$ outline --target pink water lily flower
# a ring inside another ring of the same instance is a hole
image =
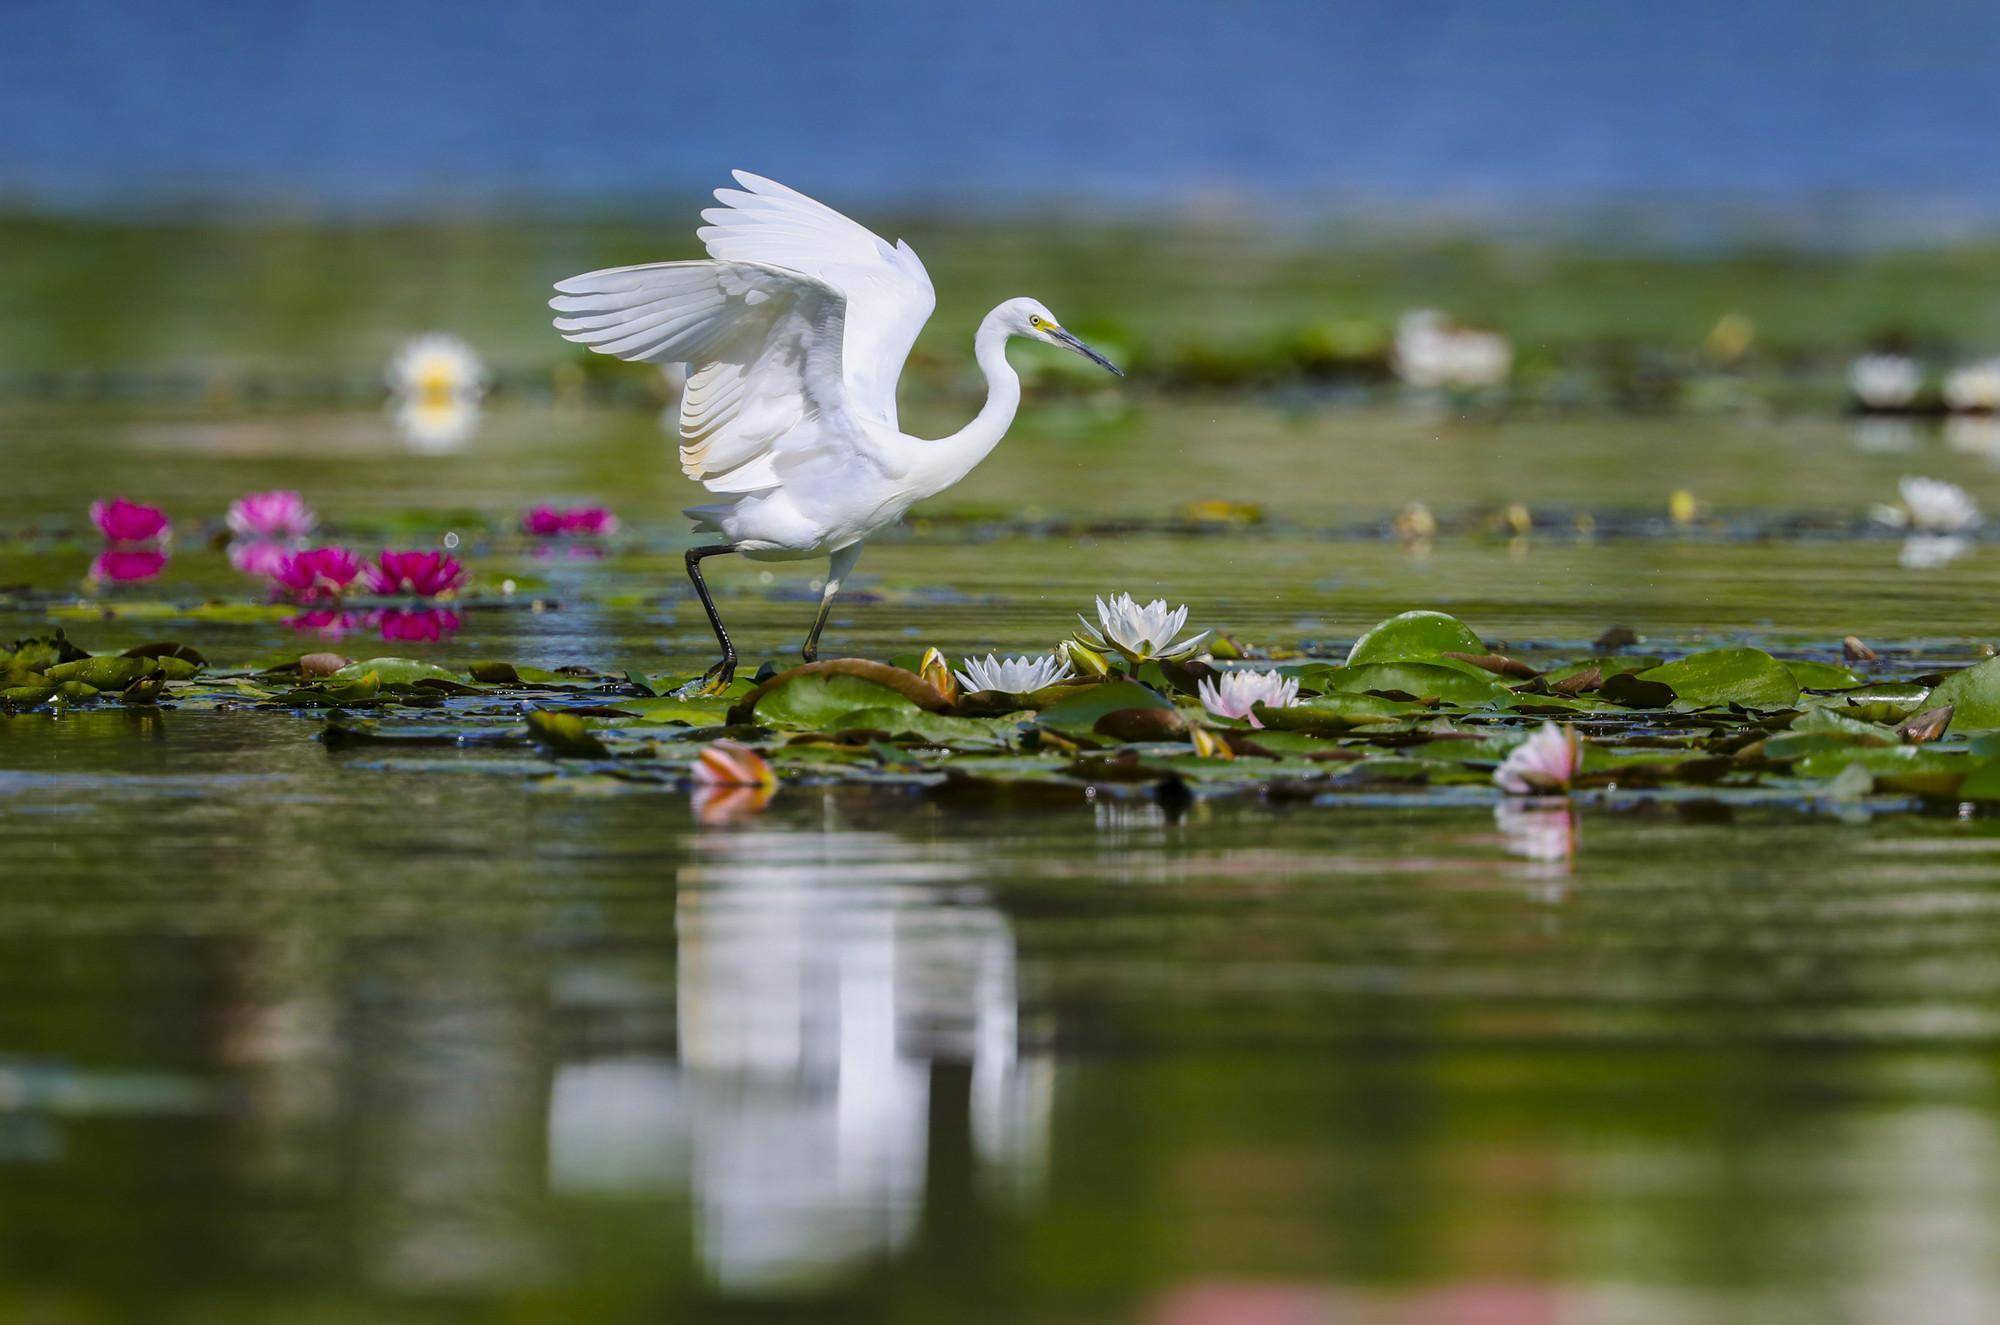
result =
[[[460,587],[466,580],[466,570],[454,556],[436,551],[412,551],[398,552],[385,550],[364,572],[365,582],[370,592],[385,595],[407,592],[426,597],[435,596]]]
[[[306,601],[321,597],[340,597],[361,571],[361,562],[351,551],[339,547],[325,547],[288,553],[271,574],[275,582],[294,597]]]
[[[569,508],[558,508],[548,505],[536,505],[523,513],[521,523],[524,532],[535,537],[575,536],[596,537],[610,534],[618,528],[617,517],[606,508],[597,506]]]
[[[1580,770],[1583,751],[1583,740],[1571,726],[1545,722],[1542,727],[1510,751],[1494,773],[1494,781],[1505,792],[1515,795],[1531,795],[1567,792]]]
[[[159,508],[133,503],[121,495],[111,499],[93,502],[89,508],[90,518],[108,540],[118,543],[137,543],[155,540],[166,532],[169,522],[165,512]]]
[[[457,613],[447,609],[429,607],[416,609],[385,609],[372,615],[382,639],[386,641],[404,641],[435,642],[455,633],[462,623]]]
[[[92,580],[128,583],[152,579],[161,573],[168,559],[167,552],[155,548],[110,548],[99,554],[92,563],[89,574]]]
[[[248,494],[231,504],[225,520],[233,534],[243,537],[269,539],[302,538],[314,528],[318,518],[298,492],[287,489]]]

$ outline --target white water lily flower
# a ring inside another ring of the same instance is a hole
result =
[[[1944,377],[1941,387],[1943,398],[1948,408],[1956,412],[1989,411],[2000,410],[2000,359],[1989,359],[1952,370]]]
[[[1444,314],[1431,308],[1408,311],[1399,321],[1394,342],[1393,360],[1396,371],[1409,385],[1427,390],[1448,389],[1476,390],[1504,384],[1512,368],[1511,343],[1501,334],[1456,325]]]
[[[447,333],[428,333],[407,342],[398,352],[388,368],[388,385],[400,400],[437,406],[456,400],[478,400],[486,388],[486,370],[479,356],[466,341]]]
[[[1260,703],[1270,708],[1290,707],[1298,703],[1299,681],[1273,670],[1265,672],[1245,671],[1229,671],[1216,678],[1203,678],[1198,685],[1199,698],[1208,712],[1220,717],[1248,720],[1253,728],[1264,726],[1255,713],[1255,706]]]
[[[1205,631],[1181,640],[1174,639],[1185,626],[1188,610],[1185,605],[1170,610],[1164,599],[1156,599],[1142,606],[1128,594],[1118,594],[1107,603],[1101,596],[1096,599],[1099,622],[1096,627],[1080,616],[1084,628],[1075,635],[1078,642],[1096,650],[1114,649],[1136,664],[1149,660],[1176,660],[1191,656],[1211,632]]]
[[[1580,769],[1583,746],[1582,740],[1571,726],[1545,722],[1542,727],[1510,751],[1493,775],[1495,783],[1505,792],[1516,795],[1529,795],[1567,791]]]
[[[1861,405],[1870,409],[1889,410],[1907,408],[1916,397],[1922,382],[1922,371],[1916,361],[1905,355],[1878,352],[1861,356],[1849,364],[1847,382],[1850,392]]]
[[[1976,504],[1963,488],[1946,481],[1920,477],[1904,477],[1898,485],[1908,526],[1916,531],[1950,533],[1971,529],[1980,523],[1981,515]]]
[[[965,658],[963,668],[955,673],[959,682],[967,691],[990,691],[1017,695],[1031,693],[1072,677],[1075,673],[1067,662],[1052,655],[1013,657],[1001,659],[990,653],[985,659]]]

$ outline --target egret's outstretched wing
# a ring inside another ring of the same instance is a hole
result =
[[[905,242],[889,243],[841,213],[771,180],[741,170],[732,172],[741,189],[718,189],[715,196],[725,205],[701,213],[708,224],[697,231],[711,256],[721,260],[757,262],[804,273],[833,287],[847,298],[844,369],[850,407],[857,415],[897,427],[896,385],[909,351],[935,306],[935,292],[922,262]]]
[[[749,492],[776,486],[786,473],[823,465],[876,460],[848,410],[842,371],[844,298],[835,287],[805,274],[753,262],[693,261],[656,263],[587,273],[557,283],[555,327],[568,339],[623,359],[690,365],[680,412],[682,470],[715,492]]]

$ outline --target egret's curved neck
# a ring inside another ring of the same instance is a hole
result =
[[[975,418],[958,432],[931,444],[939,449],[939,461],[949,473],[946,483],[955,482],[979,463],[1001,440],[1016,415],[1021,396],[1020,378],[1008,362],[1005,350],[1010,333],[1005,327],[1000,307],[992,310],[981,323],[975,338],[975,358],[985,377],[988,393],[986,402]]]

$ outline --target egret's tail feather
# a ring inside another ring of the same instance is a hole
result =
[[[723,533],[721,520],[733,510],[733,503],[699,505],[684,509],[683,514],[695,522],[697,532]]]

